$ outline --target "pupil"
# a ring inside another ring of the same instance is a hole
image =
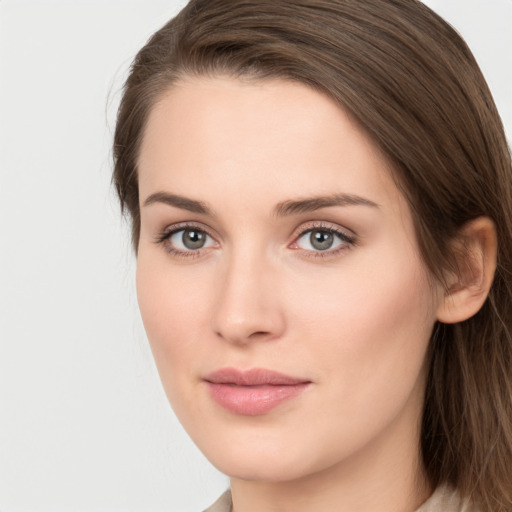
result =
[[[205,234],[199,231],[193,230],[185,230],[183,234],[182,239],[184,246],[189,249],[198,249],[203,247],[205,243]]]
[[[329,249],[333,244],[334,238],[333,234],[328,232],[315,230],[311,232],[310,239],[311,244],[315,249],[323,251]]]

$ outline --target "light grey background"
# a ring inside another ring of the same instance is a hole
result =
[[[111,157],[110,144],[119,94],[130,60],[146,39],[182,6],[185,0],[93,1],[54,1],[0,0],[0,512],[90,512],[201,511],[227,487],[227,479],[210,466],[186,436],[168,406],[155,370],[137,309],[134,282],[134,260],[130,250],[127,227],[120,219],[118,206],[110,188]],[[468,41],[487,77],[511,139],[512,133],[512,0],[430,0],[425,2],[449,20]]]

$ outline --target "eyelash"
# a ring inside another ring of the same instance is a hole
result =
[[[312,250],[302,249],[299,247],[291,247],[295,250],[301,251],[307,258],[323,258],[321,259],[335,257],[344,252],[357,245],[357,241],[356,236],[324,222],[312,222],[300,227],[300,231],[294,236],[294,240],[291,245],[296,245],[300,239],[309,233],[317,231],[334,235],[342,242],[339,246],[333,249],[327,249],[323,251],[319,250]]]
[[[183,251],[172,246],[169,242],[172,236],[182,231],[193,230],[206,234],[209,238],[214,239],[204,227],[190,223],[183,223],[166,228],[155,238],[155,243],[162,245],[167,252],[173,256],[179,258],[197,258],[201,256],[203,252],[203,249],[191,250]]]
[[[328,225],[323,222],[313,222],[302,226],[299,232],[294,235],[293,241],[289,246],[294,250],[301,251],[306,257],[313,258],[323,258],[334,257],[356,245],[357,241],[356,236],[347,233],[331,225]],[[192,223],[185,223],[168,227],[158,235],[154,241],[155,243],[163,246],[166,251],[174,257],[181,258],[197,258],[201,256],[206,248],[200,248],[196,250],[181,250],[172,246],[169,242],[172,236],[182,231],[191,230],[195,230],[204,234],[213,240],[215,240],[213,236],[203,227]],[[294,247],[302,237],[315,230],[331,234],[337,237],[342,243],[334,249],[326,249],[326,251],[301,249],[300,247]]]

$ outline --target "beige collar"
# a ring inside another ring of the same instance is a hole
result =
[[[446,486],[440,486],[426,502],[418,508],[415,512],[478,512],[477,508],[466,501],[461,500],[458,494],[452,489]],[[210,507],[203,512],[232,512],[232,501],[229,489]]]

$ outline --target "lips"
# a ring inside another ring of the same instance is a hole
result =
[[[274,409],[284,402],[294,398],[301,394],[312,382],[308,380],[294,377],[273,371],[259,368],[243,371],[232,368],[224,368],[207,375],[204,380],[209,388],[210,394],[214,401],[228,411],[235,414],[252,416],[264,414]]]

